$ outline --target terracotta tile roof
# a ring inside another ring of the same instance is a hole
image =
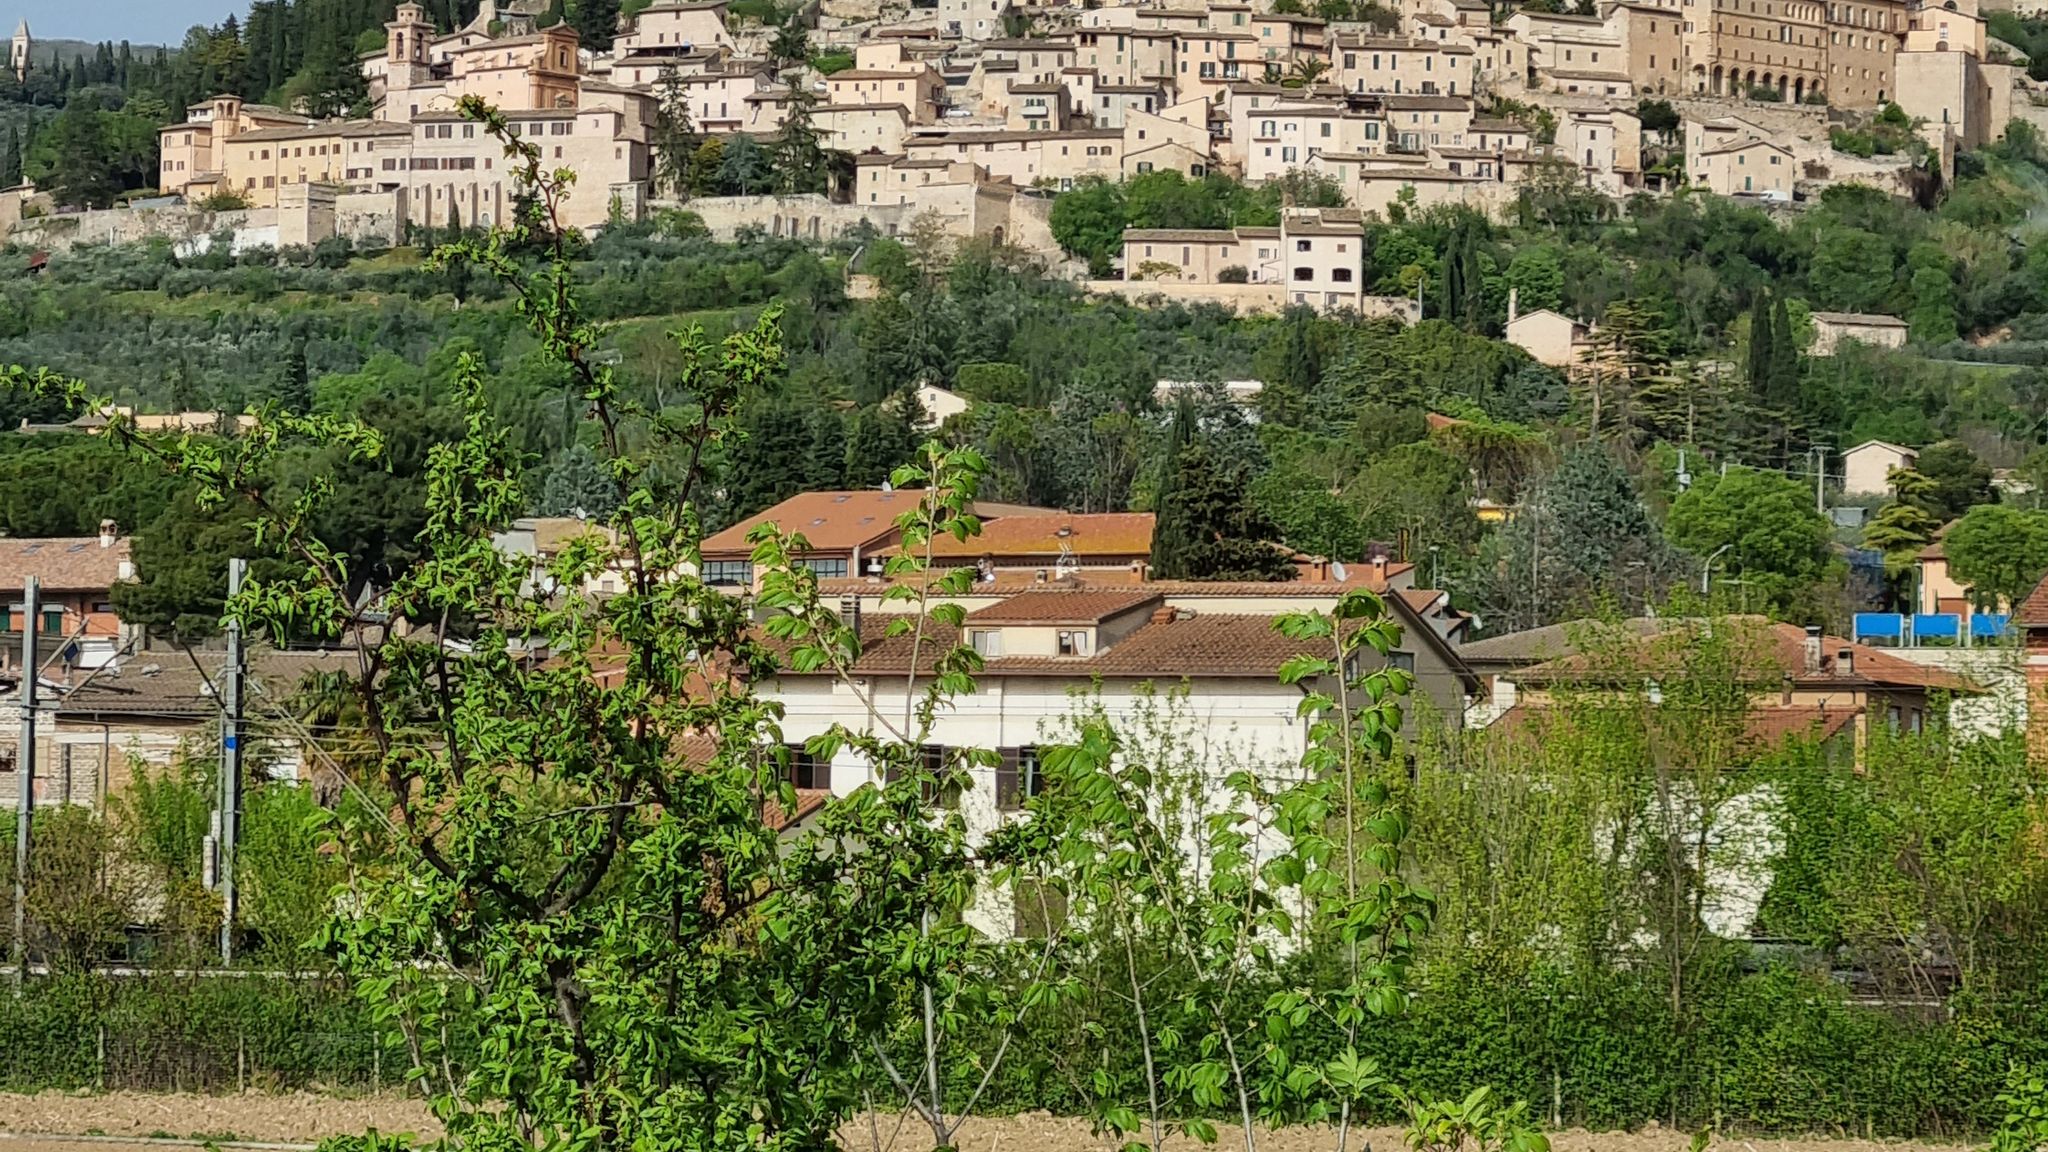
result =
[[[117,538],[104,546],[100,537],[76,537],[68,538],[0,538],[0,591],[20,592],[28,576],[38,577],[45,592],[88,592],[109,590],[122,579],[122,567],[131,560],[129,539]]]
[[[1970,680],[1943,669],[1917,664],[1879,649],[1831,636],[1820,636],[1821,656],[1818,669],[1807,669],[1805,631],[1797,625],[1741,616],[1724,618],[1723,624],[1756,631],[1738,641],[1750,647],[1758,682],[1789,679],[1794,685],[1804,687],[1839,686],[1901,688],[1968,693],[1980,691]],[[1571,654],[1515,672],[1517,682],[1540,684],[1599,678],[1612,672],[1596,667],[1591,659],[1576,650]],[[1692,619],[1636,637],[1641,659],[1637,670],[1654,674],[1654,665],[1669,664],[1678,658],[1663,641],[1665,637],[1683,640],[1683,634],[1706,623]],[[1464,653],[1468,660],[1485,656],[1473,651],[1482,645],[1467,645]],[[1846,668],[1839,658],[1846,653],[1851,660]]]
[[[2048,627],[2048,577],[2044,577],[2043,581],[2025,598],[2015,610],[2014,619],[2018,626],[2030,629]]]
[[[113,668],[99,670],[63,696],[58,705],[60,715],[124,715],[199,722],[219,716],[219,705],[212,685],[218,683],[226,655],[220,650],[203,650],[190,655],[180,650],[143,652],[126,658]],[[283,705],[310,672],[360,672],[359,655],[352,650],[280,651],[258,648],[248,655],[248,681],[252,714]]]
[[[913,491],[885,492],[877,490],[803,492],[705,539],[701,549],[707,554],[750,553],[747,535],[757,526],[773,522],[784,532],[802,533],[814,551],[847,551],[895,534],[894,518],[916,507],[922,493]]]
[[[1134,590],[1053,590],[1025,592],[1008,598],[995,605],[969,613],[966,619],[976,625],[1025,623],[1036,624],[1094,624],[1138,609],[1158,606],[1164,599],[1158,592]]]
[[[1128,568],[1088,568],[1082,575],[1040,582],[1034,571],[998,570],[993,581],[976,583],[968,595],[975,597],[1009,595],[1035,590],[1058,589],[1070,591],[1135,587],[1167,597],[1333,598],[1358,587],[1385,592],[1389,580],[1408,574],[1414,566],[1408,563],[1389,563],[1383,580],[1370,564],[1350,565],[1345,582],[1308,576],[1288,581],[1198,581],[1145,579]],[[820,580],[819,589],[822,596],[878,595],[889,584],[879,577],[853,576]],[[900,580],[913,586],[917,577]]]
[[[1272,615],[1203,614],[1161,622],[1148,622],[1118,642],[1087,657],[1014,656],[989,658],[982,677],[1019,676],[1077,678],[1096,676],[1132,679],[1163,678],[1276,678],[1282,664],[1305,651],[1305,646],[1277,632]],[[910,670],[911,635],[886,635],[887,621],[870,618],[862,626],[863,650],[853,669],[859,674],[904,674]],[[927,672],[937,655],[960,642],[957,630],[935,622],[926,625],[919,654],[920,671]],[[806,673],[786,671],[782,675],[831,675],[829,671]]]
[[[1745,719],[1744,743],[1757,750],[1777,747],[1794,738],[1822,741],[1834,738],[1850,726],[1862,709],[1792,706],[1788,707],[1760,707],[1752,710]],[[1518,703],[1483,730],[1492,739],[1517,742],[1540,741],[1557,726],[1571,723],[1568,714],[1557,709]]]
[[[1032,516],[1003,516],[982,522],[980,534],[960,541],[948,535],[933,541],[932,556],[943,561],[970,560],[981,556],[1058,558],[1063,547],[1077,557],[1113,557],[1149,556],[1155,518],[1152,513],[1105,513]],[[898,549],[893,545],[877,551],[878,556],[892,554]]]

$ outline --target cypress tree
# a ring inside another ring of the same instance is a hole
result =
[[[1193,447],[1195,416],[1192,403],[1183,396],[1176,405],[1161,463],[1161,473],[1154,500],[1155,522],[1150,560],[1153,577],[1160,579],[1184,579],[1189,577],[1196,542],[1190,513],[1178,490],[1181,457]]]

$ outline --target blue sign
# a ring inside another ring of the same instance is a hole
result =
[[[1895,613],[1856,613],[1853,622],[1853,633],[1856,638],[1902,638],[1904,633],[1904,621],[1902,615]]]

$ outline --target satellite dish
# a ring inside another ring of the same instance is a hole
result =
[[[1347,566],[1340,561],[1333,561],[1331,565],[1331,571],[1334,578],[1340,583],[1348,581],[1348,571]]]
[[[893,484],[886,480],[882,482],[880,490],[885,493],[893,493]]]

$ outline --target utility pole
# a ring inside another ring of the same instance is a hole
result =
[[[223,721],[220,800],[221,826],[219,876],[222,905],[222,918],[219,942],[221,962],[225,967],[233,961],[233,934],[237,910],[235,867],[243,778],[243,741],[244,655],[242,627],[231,615],[226,624],[227,656],[222,693]],[[230,601],[239,593],[247,567],[245,559],[229,559],[227,591]]]
[[[1816,507],[1817,512],[1825,518],[1827,512],[1824,496],[1825,462],[1825,455],[1828,450],[1825,446],[1814,445],[1816,460],[1815,473]]]
[[[20,740],[16,771],[18,809],[15,868],[12,960],[16,997],[22,994],[28,962],[26,902],[34,799],[33,783],[37,751],[37,686],[39,662],[37,647],[40,590],[38,577],[30,576],[25,579],[22,609],[22,656],[20,668]]]

